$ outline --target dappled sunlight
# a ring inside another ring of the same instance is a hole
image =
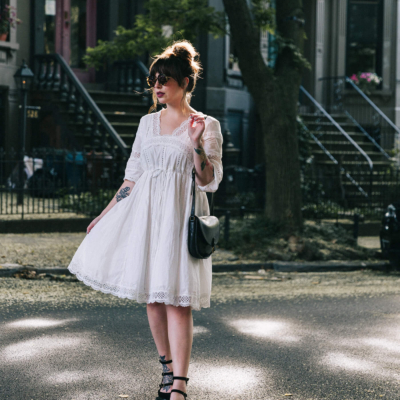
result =
[[[321,362],[328,367],[337,368],[349,371],[368,372],[372,373],[376,373],[379,367],[376,363],[364,360],[356,357],[352,357],[342,353],[328,353]]]
[[[61,325],[66,323],[79,321],[75,318],[67,319],[56,320],[58,319],[33,318],[29,318],[27,319],[22,319],[11,322],[4,325],[3,328],[6,329],[10,328],[13,329],[26,329],[45,328],[49,328]]]
[[[129,370],[125,374],[123,370],[117,370],[119,371],[105,369],[100,367],[90,368],[85,367],[85,371],[79,370],[67,370],[46,375],[41,377],[41,381],[46,384],[61,384],[70,383],[89,382],[93,383],[94,379],[100,383],[109,382],[117,383],[120,382],[124,383],[128,380],[136,379],[137,377],[133,371]]]
[[[219,393],[222,395],[242,395],[249,392],[249,388],[255,389],[259,386],[269,386],[272,382],[267,380],[265,376],[266,372],[264,367],[264,371],[243,365],[227,365],[225,359],[225,366],[223,363],[224,361],[220,360],[221,365],[214,365],[218,362],[216,361],[211,364],[199,363],[194,363],[190,365],[190,372],[192,384],[202,388],[207,387],[207,391],[211,393],[214,392]]]
[[[384,351],[400,353],[400,341],[395,341],[384,338],[367,338],[362,340],[362,343],[364,343],[369,346],[371,346]]]
[[[374,326],[361,337],[355,338],[344,338],[338,341],[337,337],[330,337],[331,350],[334,348],[339,351],[330,351],[321,359],[320,364],[332,370],[339,371],[349,371],[366,374],[373,378],[381,378],[398,380],[400,377],[399,367],[400,361],[399,357],[400,351],[400,339],[398,335],[399,326],[391,324],[387,326],[380,324]]]
[[[290,342],[295,342],[301,339],[297,336],[293,335],[293,327],[291,323],[277,320],[267,319],[240,319],[229,322],[230,325],[236,329],[241,333],[252,336],[264,338],[277,341]]]
[[[0,358],[4,362],[15,362],[26,361],[36,357],[41,358],[45,355],[48,357],[53,352],[61,350],[63,352],[68,353],[72,348],[75,349],[79,346],[84,346],[89,344],[88,340],[82,338],[82,332],[79,337],[73,336],[65,337],[55,337],[43,336],[33,339],[20,341],[4,347],[4,348],[0,353]]]
[[[207,333],[209,332],[209,329],[203,326],[194,326],[193,329],[193,333],[194,335],[198,334]]]

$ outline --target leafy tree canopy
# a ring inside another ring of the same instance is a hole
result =
[[[112,41],[105,41],[99,40],[96,47],[87,49],[86,54],[83,59],[87,66],[99,69],[107,62],[111,63],[118,60],[131,60],[147,52],[152,56],[157,54],[174,40],[181,38],[194,42],[201,31],[212,34],[214,39],[230,33],[226,30],[227,22],[225,12],[216,11],[214,7],[210,7],[207,0],[149,0],[144,3],[145,13],[137,15],[132,28],[128,29],[119,25],[116,30],[116,35]],[[274,20],[275,13],[273,8],[269,6],[270,0],[252,0],[251,4],[254,26],[273,34],[275,29]]]

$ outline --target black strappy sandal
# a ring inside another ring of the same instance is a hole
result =
[[[187,393],[184,392],[178,389],[173,389],[172,388],[171,393],[173,392],[177,392],[183,395],[185,399],[186,400],[187,397]],[[186,377],[173,376],[174,381],[176,379],[178,379],[185,380],[187,385],[188,380],[190,379]]]
[[[160,389],[158,391],[158,396],[156,400],[168,399],[169,400],[171,395],[170,393],[161,392],[160,390],[164,387],[167,386],[172,386],[173,382],[165,383],[160,382],[162,383],[159,385]],[[173,371],[169,372],[162,372],[162,376],[164,377],[166,375],[173,375]],[[166,361],[158,360],[163,364],[168,364],[172,362],[172,360]]]

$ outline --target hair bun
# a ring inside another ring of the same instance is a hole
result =
[[[198,54],[191,43],[181,41],[172,45],[172,52],[175,56],[183,59],[186,61],[192,61]]]

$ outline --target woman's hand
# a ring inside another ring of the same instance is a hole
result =
[[[89,234],[92,228],[100,221],[101,217],[102,216],[99,216],[97,217],[91,222],[87,228],[87,234]]]
[[[193,145],[196,146],[200,144],[201,138],[205,128],[205,121],[206,115],[200,112],[195,112],[197,113],[191,113],[190,116],[190,121],[188,129],[189,136]]]

